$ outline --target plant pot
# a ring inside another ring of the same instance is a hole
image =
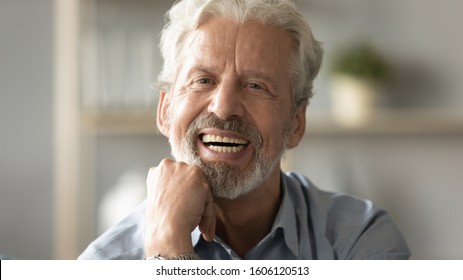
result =
[[[377,83],[371,80],[345,75],[337,75],[332,77],[331,84],[331,92],[332,110],[333,116],[336,122],[345,127],[356,127],[364,125],[370,120],[375,110],[379,95],[379,88]]]

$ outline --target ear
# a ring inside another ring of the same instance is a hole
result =
[[[306,111],[307,105],[305,104],[301,104],[297,110],[297,112],[293,118],[291,122],[291,128],[288,137],[287,144],[287,148],[293,148],[297,146],[300,142],[304,136],[305,132],[306,124]]]
[[[164,136],[169,137],[170,125],[170,117],[169,113],[170,109],[169,110],[170,102],[170,97],[166,92],[165,90],[161,90],[159,97],[159,100],[157,110],[157,125],[159,130]]]

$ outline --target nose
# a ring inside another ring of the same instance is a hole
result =
[[[209,104],[208,108],[208,112],[214,114],[218,117],[224,120],[229,119],[233,117],[243,117],[244,111],[242,98],[243,98],[241,90],[239,86],[232,82],[226,82],[224,81],[218,85]]]

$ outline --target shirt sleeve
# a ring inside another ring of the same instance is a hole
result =
[[[406,243],[398,228],[386,211],[375,207],[371,201],[357,198],[347,195],[334,194],[332,198],[331,204],[329,208],[326,222],[325,235],[330,241],[333,247],[336,259],[355,259],[359,260],[372,259],[408,259],[410,256],[410,252]]]
[[[382,210],[377,210],[368,223],[366,223],[364,229],[349,249],[345,251],[345,259],[353,259],[400,260],[405,260],[410,258],[410,252],[406,243],[399,230],[388,214]]]
[[[144,224],[145,202],[144,202],[131,213],[109,229],[90,244],[78,258],[80,260],[98,260],[102,259],[127,260],[141,260],[144,256],[143,246],[144,234]]]
[[[317,259],[363,259],[408,259],[411,253],[400,231],[387,212],[376,207],[371,201],[346,194],[336,193],[320,190],[305,177],[299,174],[291,173],[290,177],[297,180],[287,183],[296,189],[297,181],[303,191],[302,197],[306,197],[309,213],[311,220],[310,227]]]

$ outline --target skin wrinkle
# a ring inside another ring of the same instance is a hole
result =
[[[190,53],[196,57],[201,57],[203,53],[207,52],[209,48],[213,49],[220,45],[230,49],[234,48],[233,57],[235,63],[227,63],[235,67],[234,73],[240,73],[239,68],[242,68],[240,64],[240,49],[238,49],[243,47],[238,44],[228,44],[229,40],[234,40],[238,41],[242,40],[241,37],[249,37],[249,34],[243,35],[243,32],[250,32],[246,28],[244,24],[240,24],[240,26],[236,36],[232,37],[231,32],[223,31],[225,35],[225,40],[219,40],[215,38],[214,44],[203,42],[208,42],[211,38],[201,30],[192,31],[191,38],[188,38],[189,42],[188,47],[189,50],[194,50]],[[251,70],[243,69],[243,77],[251,77],[255,76],[258,80],[263,80],[265,83],[271,85],[267,87],[269,92],[274,98],[278,98],[278,94],[274,93],[280,90],[273,81],[278,79],[281,77],[273,77],[263,74],[266,69]],[[249,60],[260,61],[260,51],[256,50],[257,46],[251,44],[250,47],[241,51],[245,56],[249,56],[249,54],[254,54]],[[217,73],[217,69],[222,69],[224,65],[218,65],[215,67],[198,67],[201,68],[205,68],[206,72]],[[278,51],[272,53],[274,62],[280,60],[280,52]],[[192,48],[194,42],[201,44],[201,48]],[[255,31],[251,33],[252,37],[259,37],[259,34]],[[248,23],[260,24],[256,22],[246,22]],[[275,28],[271,28],[277,31],[281,31]],[[186,49],[181,53],[186,53]],[[276,65],[273,67],[282,67],[277,65]],[[285,77],[285,79],[290,79],[289,77]]]
[[[257,130],[254,125],[248,123],[244,120],[236,118],[224,121],[219,119],[213,115],[205,115],[203,114],[195,119],[190,125],[188,130],[186,139],[182,141],[178,149],[171,143],[174,156],[188,163],[196,165],[201,168],[211,184],[215,196],[230,199],[248,192],[258,185],[267,178],[266,173],[273,169],[278,162],[281,155],[272,160],[266,156],[262,149],[262,137]],[[250,141],[250,145],[254,145],[255,149],[254,163],[251,171],[245,175],[224,163],[207,162],[201,159],[198,154],[197,141],[199,137],[199,130],[205,127],[213,127],[238,133]],[[285,131],[283,137],[283,145],[279,151],[284,152],[288,131]]]
[[[281,79],[274,74],[281,72],[281,68],[288,68],[288,63],[282,63],[282,56],[273,54],[292,48],[292,40],[287,40],[278,44],[273,44],[273,48],[268,49],[262,48],[263,44],[254,44],[249,39],[261,34],[262,30],[254,28],[263,26],[256,22],[247,22],[243,24],[237,24],[228,20],[220,20],[227,23],[218,26],[212,25],[208,22],[202,24],[201,27],[213,28],[207,32],[201,29],[192,32],[188,39],[188,45],[193,51],[190,56],[186,58],[177,76],[176,85],[172,92],[172,104],[182,104],[183,100],[195,95],[199,102],[213,106],[220,106],[224,104],[215,104],[218,98],[230,98],[217,96],[222,91],[232,91],[240,95],[231,99],[237,104],[231,104],[219,110],[234,110],[231,106],[247,107],[252,108],[262,101],[276,109],[270,111],[281,111],[280,106],[288,106],[288,114],[292,118],[286,118],[281,125],[281,135],[274,138],[270,138],[266,141],[278,142],[276,150],[273,154],[264,153],[260,150],[268,150],[268,145],[273,146],[277,143],[263,142],[264,146],[258,149],[261,156],[255,158],[264,163],[266,171],[261,170],[250,185],[256,186],[268,177],[263,175],[273,169],[278,163],[287,145],[287,139],[291,126],[290,120],[294,117],[291,111],[291,98],[281,99],[284,95],[275,84],[281,83]],[[197,141],[198,137],[197,133],[191,134],[187,138],[192,140],[177,143],[169,137],[173,152],[176,158],[186,160],[185,149],[192,155],[198,155],[198,149],[192,141]],[[237,178],[241,177],[242,172],[248,173],[245,169],[230,167],[222,163],[207,163],[211,166],[221,167],[223,174],[234,173]],[[203,77],[212,80],[212,85],[200,85],[196,88],[196,78]],[[243,111],[244,115],[239,117],[255,126],[258,119],[248,116],[248,112]],[[264,85],[262,90],[248,89],[248,82],[257,82]],[[227,176],[209,175],[210,180],[220,177],[227,178],[227,182],[233,181],[242,188],[244,180],[239,183]],[[287,36],[285,32],[265,26],[265,28],[280,35]],[[285,73],[285,86],[290,88],[289,73]],[[196,158],[196,164],[204,169],[205,161]],[[225,53],[222,59],[215,59],[215,54]],[[250,168],[257,172],[256,163],[254,162]],[[175,148],[184,144],[187,143],[188,148]],[[269,69],[276,69],[273,74],[269,76]],[[236,189],[237,187],[228,186],[223,189]],[[272,58],[262,61],[261,56]],[[189,128],[194,124],[195,118],[189,125]],[[236,172],[230,172],[235,169],[242,171]],[[266,82],[274,80],[279,83]],[[169,112],[170,119],[174,116]],[[192,162],[191,156],[187,162]],[[206,113],[205,108],[201,114]],[[225,167],[228,172],[223,172]],[[182,110],[180,107],[174,110]],[[216,184],[224,184],[223,181]],[[239,193],[232,195],[236,197]],[[270,161],[268,157],[273,157]]]
[[[268,76],[261,73],[265,73],[266,68],[262,69],[263,65],[258,68],[248,69],[247,70],[245,66],[241,66],[242,56],[249,56],[250,53],[252,56],[246,60],[250,61],[254,61],[254,63],[248,63],[254,66],[255,68],[258,63],[255,63],[261,61],[262,52],[257,45],[253,44],[248,44],[246,48],[239,49],[236,43],[235,58],[235,63],[236,67],[240,69],[247,77],[248,75],[252,76],[254,75],[260,79],[264,79],[266,83],[271,85],[270,89],[272,89],[270,92],[275,99],[279,96],[273,92],[280,90],[276,86],[274,82],[270,81],[276,81],[281,77]],[[237,37],[237,41],[239,42],[246,39],[240,39],[243,37],[247,38],[248,37],[258,38],[261,37],[257,30],[251,29],[245,29],[245,25],[241,24]],[[266,67],[274,68],[279,68],[282,66],[274,65],[278,61],[282,59],[279,55],[281,51],[278,50],[271,53],[272,61],[271,59],[272,65]],[[275,28],[267,27],[273,31],[278,32],[283,32]],[[260,23],[254,22],[247,22],[247,24],[258,24]],[[249,34],[242,34],[246,31],[251,33]],[[285,79],[289,80],[289,75]]]

